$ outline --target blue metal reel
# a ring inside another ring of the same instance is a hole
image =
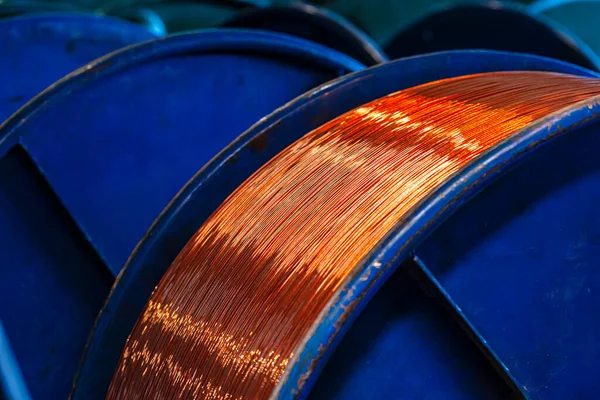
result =
[[[125,46],[154,38],[153,34],[139,26],[119,20],[89,15],[71,14],[47,14],[12,18],[0,21],[0,123],[7,118],[33,97],[60,78],[95,59]]]
[[[296,3],[288,6],[273,7],[261,9],[252,9],[243,13],[222,25],[227,27],[259,29],[289,34],[316,42],[344,53],[369,66],[388,61],[387,57],[375,42],[364,33],[341,16],[323,8],[303,3]]]
[[[0,315],[34,398],[60,398],[66,395],[91,326],[114,280],[129,255],[155,218],[190,177],[228,143],[263,116],[310,89],[346,73],[362,69],[363,65],[340,53],[306,41],[279,34],[239,30],[217,30],[158,39],[124,49],[87,65],[40,94],[0,127],[0,246],[4,258],[0,283]]]
[[[439,10],[427,16],[398,33],[387,45],[384,50],[392,59],[438,51],[460,49],[484,49],[517,52],[545,56],[569,62],[594,70],[600,70],[600,57],[578,38],[546,18],[528,13],[523,8],[496,2],[485,4],[460,5]]]
[[[324,319],[281,387],[280,398],[293,398],[301,375],[315,358],[320,360],[299,397],[304,398],[312,386],[313,398],[395,398],[400,392],[405,398],[488,399],[504,399],[523,390],[508,370],[479,341],[471,342],[458,325],[466,326],[471,338],[478,339],[478,334],[468,325],[454,302],[440,295],[430,275],[422,276],[425,270],[409,258],[410,252],[426,230],[414,231],[424,223],[441,221],[437,211],[446,212],[461,205],[466,199],[448,191],[448,196],[435,197],[423,210],[425,214],[391,235],[388,241],[374,250],[373,259],[365,261],[363,273],[352,281],[352,290],[341,292],[339,302]],[[439,53],[399,60],[348,76],[305,94],[254,125],[195,175],[155,222],[122,271],[96,324],[74,387],[73,399],[100,399],[104,397],[126,339],[156,284],[189,238],[229,194],[265,162],[304,134],[341,114],[367,102],[398,90],[434,80],[473,73],[506,70],[544,70],[590,76],[594,73],[566,63],[534,56],[484,51],[463,51]],[[595,111],[586,107],[562,119],[564,129],[575,121],[581,122]],[[489,167],[502,168],[502,163],[522,153],[509,150],[504,159],[499,156],[490,160]],[[406,264],[383,286],[384,282],[404,259]],[[363,312],[343,340],[341,338],[363,308]],[[549,120],[544,129],[551,130],[556,127],[556,120]],[[518,146],[530,145],[529,136],[524,135]],[[466,171],[465,177],[474,179],[477,171]],[[317,377],[329,357],[330,361],[317,382]],[[427,288],[426,293],[417,289],[418,284]],[[450,185],[445,190],[467,187]],[[454,312],[448,313],[443,308],[444,304]],[[374,296],[371,305],[365,304]]]
[[[541,0],[534,3],[529,7],[529,11],[534,14],[539,14],[547,17],[568,29],[575,34],[593,50],[596,54],[600,54],[600,36],[598,33],[597,25],[600,17],[600,1],[594,0]]]

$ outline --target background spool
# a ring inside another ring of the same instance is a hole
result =
[[[296,3],[289,6],[276,7],[249,10],[226,22],[223,26],[237,28],[253,28],[289,34],[321,44],[339,51],[352,57],[367,66],[371,66],[387,61],[387,57],[373,40],[342,17],[326,9],[303,3]]]
[[[543,15],[563,26],[575,34],[597,54],[600,54],[600,38],[597,32],[596,26],[598,18],[600,14],[600,2],[589,0],[570,0],[558,1],[554,0],[550,1],[545,0],[541,0],[532,4],[529,8],[530,13]]]
[[[0,122],[7,118],[38,93],[57,80],[78,68],[99,57],[125,46],[154,38],[153,34],[138,26],[111,18],[106,18],[88,15],[68,14],[54,14],[52,15],[28,16],[0,20]]]
[[[277,34],[229,30],[174,36],[131,47],[90,64],[44,92],[17,113],[0,128],[0,191],[1,237],[12,237],[0,248],[6,260],[0,287],[0,310],[8,335],[35,397],[61,398],[66,395],[92,323],[116,275],[152,221],[187,180],[225,145],[262,116],[311,88],[345,73],[364,68],[361,64],[335,51],[304,41]],[[264,93],[259,103],[255,101],[256,91]]]
[[[138,4],[115,9],[108,7],[102,12],[143,24],[158,32],[179,32],[187,30],[214,27],[257,29],[287,34],[321,44],[346,54],[368,66],[386,61],[387,57],[374,41],[344,18],[326,9],[309,4],[300,2],[289,5],[261,8],[235,2],[214,2],[208,1],[203,3],[191,2],[169,2]],[[145,12],[150,12],[161,21],[154,23],[143,16]]]
[[[152,290],[170,263],[197,228],[224,199],[232,191],[257,168],[303,133],[354,107],[393,91],[436,79],[478,72],[500,70],[553,70],[587,75],[591,73],[567,64],[535,57],[501,53],[472,51],[468,52],[445,53],[402,60],[381,66],[343,79],[301,98],[255,126],[215,159],[190,182],[155,223],[142,243],[138,246],[121,275],[105,307],[109,312],[103,312],[98,320],[74,389],[73,399],[103,399],[127,336]],[[454,393],[459,398],[481,398],[490,393],[490,386],[499,384],[497,379],[480,369],[479,377],[493,383],[488,386],[461,385],[481,364],[473,348],[463,342],[460,349],[470,356],[461,359],[466,362],[460,370],[441,361],[452,357],[441,346],[424,353],[419,351],[433,340],[449,344],[445,330],[431,328],[441,323],[426,305],[424,310],[411,312],[412,319],[402,322],[399,315],[392,312],[394,301],[384,299],[383,304],[387,304],[389,322],[396,321],[390,334],[406,340],[381,341],[382,346],[360,354],[348,354],[345,361],[354,356],[356,370],[352,371],[353,375],[363,373],[372,375],[382,370],[395,371],[404,363],[412,367],[401,371],[407,376],[400,382],[396,373],[378,375],[381,379],[374,385],[363,379],[349,379],[342,385],[347,370],[342,370],[336,385],[344,395],[361,397],[369,387],[375,393],[391,393],[403,389],[398,385],[408,385],[414,393],[425,393],[433,387],[441,392]],[[401,358],[397,347],[385,347],[392,343],[414,343],[412,350],[403,348]],[[253,143],[264,142],[269,144],[260,154],[252,151]],[[422,376],[433,376],[432,381],[424,381]],[[464,381],[456,380],[457,375],[465,377]],[[387,358],[378,357],[378,354],[389,354]]]
[[[534,54],[558,59],[576,64],[594,70],[600,70],[600,58],[584,43],[561,27],[553,24],[545,18],[528,14],[524,9],[499,3],[491,3],[487,5],[462,5],[440,10],[425,17],[399,32],[384,48],[388,56],[392,59],[438,51],[461,49],[483,49],[507,51]]]
[[[365,30],[372,38],[382,46],[385,47],[397,32],[401,29],[419,20],[434,10],[452,6],[458,2],[455,0],[431,0],[426,3],[419,0],[398,0],[393,2],[374,0],[369,5],[360,0],[325,0],[320,2],[334,11],[343,15]]]
[[[325,6],[346,17],[366,32],[384,48],[397,32],[414,23],[429,14],[442,9],[465,4],[491,4],[518,5],[529,4],[533,0],[520,0],[516,1],[506,0],[497,1],[491,0],[432,0],[425,2],[418,0],[397,0],[392,2],[385,0],[377,0],[367,3],[361,0],[316,0],[320,5]]]

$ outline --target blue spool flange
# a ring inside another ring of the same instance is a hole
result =
[[[592,72],[562,62],[533,56],[485,51],[463,51],[442,53],[404,59],[351,75],[306,94],[255,125],[211,161],[189,182],[157,220],[132,255],[114,287],[102,313],[98,319],[76,382],[73,399],[100,399],[104,397],[126,339],[152,291],[170,264],[195,231],[231,192],[265,162],[308,131],[355,107],[395,91],[433,80],[473,73],[503,70],[544,70],[592,76]],[[390,283],[398,286],[382,290],[358,321],[331,360],[332,369],[326,369],[312,394],[316,398],[394,398],[399,392],[409,399],[440,395],[450,399],[505,399],[511,391],[519,391],[510,374],[495,362],[509,386],[490,370],[490,366],[447,318],[427,300],[417,291],[413,280],[404,279],[406,272],[400,272]],[[311,338],[281,389],[280,398],[294,398],[301,375],[315,358],[323,357],[300,395],[306,395],[327,359],[356,315],[397,266],[397,262],[387,263],[399,250],[403,237],[393,234],[387,242],[375,249],[373,262],[366,263],[364,272],[350,283],[356,288],[345,293]],[[339,332],[333,327],[343,320],[347,321]],[[417,220],[406,228],[412,229],[424,220]],[[324,354],[319,351],[321,345],[329,350]],[[387,268],[374,267],[377,261]],[[350,315],[342,315],[345,308]]]
[[[115,19],[89,15],[67,14],[49,14],[43,15],[12,18],[0,21],[0,123],[7,118],[33,97],[60,78],[93,60],[113,51],[131,44],[151,39],[155,36],[140,26]]]
[[[341,16],[331,11],[313,5],[301,3],[297,3],[287,6],[272,7],[263,9],[252,9],[243,13],[223,25],[229,27],[259,29],[289,34],[316,42],[344,53],[369,66],[388,61],[387,57],[375,42],[363,32]]]
[[[346,73],[363,68],[361,64],[337,52],[309,42],[278,34],[238,30],[218,30],[158,39],[125,49],[88,65],[53,86],[26,105],[0,128],[0,238],[0,252],[4,257],[1,283],[0,314],[34,397],[59,398],[66,395],[92,323],[117,273],[154,219],[189,178],[223,147],[260,118],[307,90]]]
[[[494,2],[486,4],[460,5],[442,9],[427,16],[398,33],[385,47],[385,52],[392,59],[438,51],[460,49],[484,49],[517,52],[545,56],[573,63],[589,69],[600,70],[600,58],[588,46],[575,36],[542,16],[535,16],[518,7]]]

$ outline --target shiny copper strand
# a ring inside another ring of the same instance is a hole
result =
[[[202,226],[177,257],[157,287],[130,336],[109,390],[108,399],[265,399],[270,396],[294,353],[326,304],[362,258],[417,203],[466,164],[502,140],[536,120],[576,102],[600,94],[600,81],[550,73],[528,72],[483,74],[444,80],[401,91],[353,110],[309,133],[285,149],[243,183]]]

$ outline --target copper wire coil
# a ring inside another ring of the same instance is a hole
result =
[[[196,398],[219,399],[269,399],[319,315],[365,256],[405,214],[449,178],[487,150],[541,118],[600,93],[600,80],[540,72],[506,72],[481,74],[443,80],[400,91],[350,111],[311,132],[289,146],[247,179],[211,216],[185,246],[157,286],[129,338],[108,391],[107,399],[165,399]]]

